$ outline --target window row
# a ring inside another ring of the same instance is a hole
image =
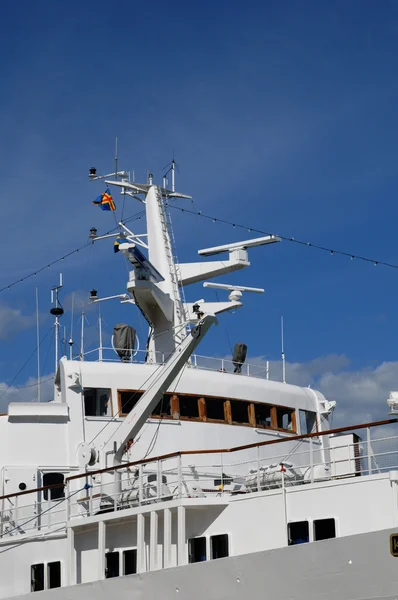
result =
[[[238,425],[244,425],[259,428],[267,428],[297,433],[296,412],[291,408],[249,401],[207,396],[203,397],[187,394],[176,394],[166,393],[153,412],[152,417],[157,418],[192,420],[224,423]],[[101,417],[112,416],[111,390],[103,388],[85,388],[83,394],[85,415]],[[118,414],[124,416],[129,413],[143,395],[143,390],[118,390]],[[312,411],[299,410],[300,434],[317,432],[316,413]]]
[[[121,575],[126,575],[135,574],[137,571],[137,549],[130,549],[123,551],[113,551],[105,553],[105,578],[111,578],[118,577]]]
[[[305,543],[312,541],[319,541],[334,538],[336,537],[336,533],[335,518],[327,518],[324,519],[313,520],[313,533],[312,540],[310,538],[310,526],[308,521],[304,521],[292,522],[288,524],[288,545],[295,545]]]
[[[209,559],[215,559],[229,557],[229,541],[228,534],[211,535],[209,542],[209,550],[207,547],[207,537],[200,537],[190,538],[188,541],[188,562],[193,563],[205,561]]]
[[[297,433],[296,412],[291,408],[248,401],[206,396],[202,397],[185,394],[178,394],[165,393],[153,412],[151,417],[216,422],[288,431]],[[119,414],[124,415],[128,414],[142,396],[143,391],[127,390],[118,390]],[[316,412],[300,410],[300,430],[301,434],[316,432]]]
[[[31,566],[31,592],[41,591],[47,589],[51,589],[61,587],[61,562],[59,561],[54,562],[35,564]]]

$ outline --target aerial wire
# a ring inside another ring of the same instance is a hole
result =
[[[249,232],[259,233],[265,235],[276,236],[285,241],[293,243],[326,252],[331,255],[338,255],[350,258],[352,260],[356,259],[364,262],[371,263],[375,266],[384,266],[389,268],[398,269],[398,264],[396,264],[359,255],[352,253],[331,248],[308,242],[279,234],[266,231],[253,227],[233,222],[217,217],[206,214],[201,211],[194,211],[174,205],[170,205],[170,207],[181,212],[182,212],[198,216],[211,221],[232,226],[234,228],[242,229]]]

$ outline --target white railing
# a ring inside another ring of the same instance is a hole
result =
[[[241,495],[248,497],[255,492],[266,492],[277,493],[290,487],[329,482],[344,478],[352,478],[384,473],[398,468],[398,436],[381,437],[379,423],[372,427],[359,426],[363,431],[365,440],[353,436],[350,443],[336,444],[330,449],[320,444],[320,439],[325,433],[317,437],[313,434],[282,440],[250,445],[232,450],[184,452],[112,468],[69,477],[61,492],[65,497],[54,500],[43,500],[43,492],[47,491],[46,495],[51,496],[51,487],[0,497],[0,541],[23,536],[46,535],[65,530],[66,524],[70,519],[83,519],[102,513],[126,509],[174,499],[215,497],[227,502],[226,498]],[[285,443],[297,442],[293,448]],[[397,420],[382,422],[389,425]],[[276,445],[273,453],[270,445]]]
[[[231,360],[223,358],[211,357],[193,354],[188,362],[187,367],[197,369],[216,371],[224,373],[233,373],[253,377],[257,377],[266,379],[270,379],[270,368],[269,361],[265,361],[263,364],[255,364],[245,363],[240,366],[240,370],[236,368],[236,364]],[[90,350],[84,353],[83,360],[103,362],[121,362],[135,364],[163,364],[167,359],[169,355],[159,352],[152,352],[148,358],[145,350],[134,351],[131,355],[122,360],[116,353],[114,349],[109,347],[102,347]],[[81,359],[81,355],[75,355],[73,359]]]

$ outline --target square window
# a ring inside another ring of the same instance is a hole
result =
[[[229,556],[229,545],[228,534],[221,534],[219,535],[211,536],[210,540],[211,550],[211,559],[215,559],[227,557]]]
[[[304,435],[316,432],[316,413],[312,411],[300,410],[299,409],[300,427],[300,434]]]
[[[198,398],[193,397],[180,395],[179,398],[180,416],[190,418],[199,418]]]
[[[128,414],[132,410],[139,400],[143,394],[143,391],[126,390],[124,391],[119,391],[119,405],[121,414],[124,415]]]
[[[47,489],[43,490],[43,496],[44,500],[49,500],[47,499],[56,500],[61,499],[65,497],[64,474],[60,473],[44,473],[42,479],[43,483],[43,487],[54,486]]]
[[[171,415],[171,396],[168,394],[164,394],[161,400],[155,408],[152,413],[152,416],[159,417],[170,417]]]
[[[300,522],[293,522],[288,524],[288,545],[295,545],[309,542],[309,525],[308,521],[302,521]]]
[[[112,412],[110,398],[111,400],[111,390],[102,388],[86,388],[83,390],[84,406],[84,410],[85,416],[111,416]]]
[[[249,413],[248,411],[249,403],[244,401],[230,400],[231,407],[231,411],[232,421],[239,423],[249,424]]]
[[[206,398],[206,415],[208,419],[225,421],[224,406],[224,399],[218,398]]]
[[[289,408],[277,407],[276,411],[277,417],[277,427],[280,429],[289,430],[293,430],[293,416],[294,410]]]
[[[254,405],[255,417],[256,425],[259,427],[270,428],[272,427],[271,412],[272,407],[268,405],[255,403]]]
[[[189,563],[193,563],[205,561],[207,560],[206,545],[206,537],[199,537],[197,538],[192,538],[188,540],[188,551]]]
[[[317,541],[334,538],[336,537],[335,518],[328,518],[326,519],[314,520],[314,541]]]

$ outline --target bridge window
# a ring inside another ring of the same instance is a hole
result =
[[[292,409],[284,407],[277,407],[276,410],[277,425],[278,429],[282,429],[292,431],[296,431],[295,420],[295,411]]]
[[[42,563],[40,564],[36,564],[31,566],[31,592],[41,591],[44,590],[44,564]]]
[[[61,565],[60,561],[48,563],[47,567],[48,587],[50,589],[61,587]]]
[[[137,571],[137,549],[131,549],[129,550],[123,551],[123,574],[126,575],[135,574]]]
[[[288,545],[295,545],[309,542],[309,525],[308,521],[301,521],[299,522],[293,522],[288,524]]]
[[[110,400],[111,396],[111,390],[102,388],[86,388],[83,390],[84,406],[84,410],[85,416],[112,416],[112,409]]]
[[[234,400],[230,401],[231,410],[231,414],[232,422],[235,422],[245,424],[250,424],[249,417],[249,403],[244,401]]]
[[[268,405],[255,403],[254,405],[255,417],[256,426],[264,428],[272,428],[272,422],[271,411],[273,410],[272,406]]]
[[[188,540],[188,562],[193,563],[205,561],[207,560],[206,543],[206,537],[198,537],[196,538],[192,538]]]
[[[137,403],[141,397],[144,391],[128,390],[118,390],[119,410],[119,414],[126,416],[134,407]]]
[[[174,419],[187,419],[204,422],[209,421],[221,422],[225,424],[243,425],[262,428],[280,429],[285,431],[296,432],[296,414],[294,409],[244,400],[215,397],[202,397],[186,394],[165,393],[160,401],[154,409],[151,416],[155,418]],[[118,390],[119,410],[119,415],[126,416],[138,402],[144,392],[140,390]],[[314,420],[317,414],[308,412],[307,417],[308,427]]]
[[[220,398],[206,398],[206,411],[207,419],[214,420],[225,421],[224,403],[224,399]]]
[[[180,416],[182,417],[199,419],[199,414],[198,399],[197,397],[183,396],[179,396],[179,400]]]
[[[43,496],[44,500],[56,500],[61,499],[65,497],[64,476],[62,473],[44,473],[42,477],[43,487],[54,486],[47,489],[43,490]]]
[[[166,417],[170,418],[171,414],[171,398],[170,394],[163,394],[163,396],[161,400],[158,404],[153,411],[152,416],[155,417]]]
[[[114,552],[109,552],[105,554],[106,563],[105,568],[105,578],[113,578],[119,576],[119,552],[113,551]]]
[[[326,519],[314,520],[314,541],[318,541],[337,537],[336,536],[335,519],[333,518],[328,518]]]
[[[316,412],[303,410],[299,410],[300,426],[300,433],[303,435],[312,433],[317,431]]]
[[[213,559],[223,558],[229,556],[229,545],[228,534],[221,534],[219,535],[215,535],[210,537],[211,557]]]

